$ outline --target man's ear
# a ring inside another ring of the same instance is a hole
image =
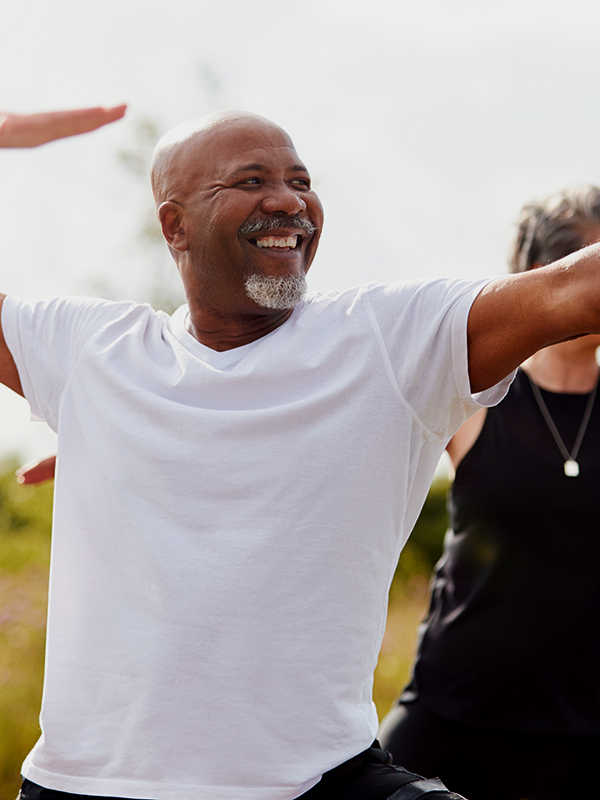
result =
[[[180,205],[172,201],[165,201],[158,207],[158,215],[164,237],[171,248],[180,252],[184,252],[188,250],[188,245],[186,233],[182,218],[182,209]]]

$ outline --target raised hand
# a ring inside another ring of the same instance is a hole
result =
[[[54,478],[56,461],[56,456],[51,456],[31,465],[26,465],[18,469],[16,473],[17,481],[22,484],[39,484]]]
[[[120,105],[110,108],[99,107],[25,115],[0,112],[0,148],[34,147],[53,140],[88,132],[124,117],[126,105]]]

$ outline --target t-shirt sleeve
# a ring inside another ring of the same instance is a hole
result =
[[[504,397],[514,376],[513,372],[494,387],[476,394],[471,393],[468,371],[467,322],[472,303],[488,281],[469,281],[441,279],[422,282],[370,286],[366,294],[373,316],[376,332],[380,337],[391,375],[401,396],[431,435],[440,438],[447,438],[455,433],[466,418],[482,406],[494,405]]]
[[[3,303],[1,321],[6,342],[16,364],[25,396],[30,405],[33,418],[45,421],[56,431],[60,401],[65,387],[87,341],[105,325],[119,316],[133,304],[115,303],[90,298],[66,297],[40,300],[8,296]]]

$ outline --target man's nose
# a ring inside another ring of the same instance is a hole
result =
[[[267,214],[284,214],[290,216],[306,210],[307,206],[306,203],[299,192],[285,182],[281,182],[270,186],[261,204],[263,212]]]

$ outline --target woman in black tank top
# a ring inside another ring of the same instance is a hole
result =
[[[596,575],[600,561],[600,398],[596,398],[598,367],[595,356],[600,336],[590,336],[545,348],[524,363],[504,400],[495,408],[480,411],[465,424],[447,447],[457,473],[449,498],[450,530],[433,580],[430,611],[423,626],[412,678],[399,702],[382,723],[379,739],[401,764],[417,772],[436,775],[471,800],[563,800],[600,794],[594,789],[600,743],[600,581]],[[547,264],[600,239],[600,188],[584,187],[524,207],[511,260],[512,271],[523,271]]]

